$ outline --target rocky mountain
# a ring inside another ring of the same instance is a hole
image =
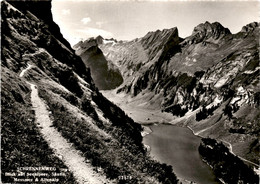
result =
[[[112,62],[108,62],[100,49],[99,50],[98,44],[102,43],[103,37],[99,37],[95,39],[91,38],[83,42],[81,41],[74,46],[72,47],[76,50],[76,54],[81,57],[85,65],[89,68],[90,68],[93,80],[98,89],[103,90],[113,89],[122,84],[123,80],[122,76],[116,65],[115,66]]]
[[[234,153],[251,161],[257,165],[259,157],[259,144],[258,139],[260,123],[259,96],[260,92],[259,73],[259,23],[254,22],[244,26],[240,32],[233,34],[226,28],[217,22],[212,23],[206,22],[195,27],[191,36],[184,38],[179,37],[177,28],[167,29],[148,33],[143,37],[135,39],[131,41],[109,41],[105,39],[98,46],[102,51],[108,61],[110,61],[119,68],[123,77],[124,81],[116,90],[118,96],[123,95],[130,99],[136,104],[147,109],[156,109],[172,113],[175,117],[170,123],[182,126],[188,126],[194,130],[195,134],[205,137],[211,137],[216,139],[225,141],[232,144]]]
[[[177,183],[177,179],[170,166],[158,163],[150,157],[142,143],[142,126],[136,123],[114,104],[106,99],[99,91],[92,80],[90,70],[74,52],[59,31],[59,27],[53,22],[51,12],[51,1],[1,1],[1,10],[1,107],[1,177],[3,183],[19,183],[23,182],[52,183],[103,183]],[[106,60],[94,42],[93,49],[86,52],[93,54],[89,57],[99,58],[102,71],[106,69]],[[120,74],[114,71],[106,74],[120,78]],[[115,82],[108,81],[109,85]],[[117,80],[116,85],[121,84]]]

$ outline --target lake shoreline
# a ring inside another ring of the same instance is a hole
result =
[[[184,117],[180,118],[176,117],[169,113],[163,112],[155,107],[152,106],[148,108],[148,107],[143,104],[140,104],[140,101],[136,99],[133,99],[129,96],[123,93],[119,94],[116,93],[116,90],[110,90],[106,91],[101,91],[103,95],[124,110],[128,116],[132,118],[135,122],[139,124],[143,127],[148,127],[154,125],[172,125],[175,127],[180,127],[189,129],[192,133],[195,136],[199,138],[204,138],[203,136],[199,135],[202,131],[195,132],[191,127],[187,125],[183,126],[180,125],[179,122],[186,119],[195,114],[198,110],[193,111],[188,113]],[[141,132],[143,138],[152,133],[153,132],[151,129],[147,131],[147,129]],[[145,145],[148,150],[151,149],[148,145]]]
[[[155,136],[152,134],[156,134],[156,131],[158,131],[162,125],[165,126],[169,125],[171,126],[166,128],[166,129],[170,131],[173,128],[169,128],[171,127],[178,128],[177,131],[180,132],[183,130],[187,133],[191,136],[195,136],[198,138],[197,140],[197,146],[198,144],[198,140],[199,139],[201,139],[201,137],[194,134],[192,130],[186,126],[185,127],[174,125],[170,123],[165,124],[157,123],[156,124],[142,125],[143,127],[147,127],[143,130],[145,131],[149,130],[150,131],[145,133],[143,138],[144,138],[143,143],[147,149],[148,152],[153,155],[154,159],[162,163],[165,163],[172,166],[176,175],[180,180],[180,182],[187,184],[192,182],[195,183],[204,183],[206,182],[201,182],[201,180],[195,179],[195,180],[190,177],[185,177],[185,173],[180,174],[180,169],[179,171],[175,168],[180,166],[176,166],[173,160],[173,162],[169,162],[161,160],[160,157],[164,157],[165,156],[160,156],[161,152],[158,152],[158,146],[156,149],[153,144],[149,144],[148,138],[148,134],[150,136]],[[196,156],[196,159],[200,161],[202,165],[206,164],[208,168],[209,167],[207,163],[204,162],[201,158],[196,147],[196,148],[193,148],[197,155],[199,155],[199,156]],[[213,172],[210,167],[207,172],[211,172],[212,177],[210,178],[214,178],[212,183],[217,183],[221,182],[213,173]],[[183,151],[180,151],[182,155],[184,154],[185,150],[181,150]],[[171,135],[169,135],[169,132],[165,132],[164,137],[167,133],[171,138]],[[186,145],[186,147],[195,147],[191,145],[190,145]],[[173,150],[169,148],[169,153]],[[188,161],[183,161],[184,165]],[[188,163],[186,164],[188,168],[190,167]],[[176,148],[177,150],[182,149],[180,148]],[[186,153],[185,153],[185,155],[191,155]],[[178,139],[178,137],[172,139]],[[189,134],[188,132],[192,131]],[[161,144],[157,145],[160,146],[160,145]],[[174,136],[174,131],[173,134]],[[163,142],[162,145],[163,147]],[[159,153],[159,158],[158,156]]]
[[[158,126],[162,124],[153,123],[153,124],[150,123],[145,125],[142,124],[142,126],[144,129],[141,133],[142,137],[144,137],[154,132],[153,131],[150,127],[147,126],[151,126],[153,125],[157,126],[158,124]],[[196,182],[185,179],[178,176],[177,175],[176,173],[175,173],[179,181],[178,182],[178,183],[183,184],[189,184],[191,183],[196,184]],[[147,152],[151,153],[151,148],[150,146],[143,143],[145,148],[146,148]],[[172,124],[167,124],[170,125]]]

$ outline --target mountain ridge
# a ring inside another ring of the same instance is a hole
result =
[[[117,65],[122,74],[124,81],[116,90],[119,96],[125,96],[130,99],[134,103],[148,109],[155,109],[169,112],[176,116],[183,118],[173,120],[172,123],[182,126],[189,126],[200,135],[205,137],[210,136],[217,139],[222,139],[232,143],[237,154],[257,163],[257,151],[259,144],[249,149],[250,145],[256,140],[256,136],[259,131],[259,110],[259,78],[259,23],[256,22],[250,23],[242,28],[240,32],[233,34],[226,28],[217,22],[212,23],[206,22],[195,27],[193,33],[189,36],[185,38],[179,38],[177,31],[172,38],[171,45],[167,48],[167,41],[164,40],[165,35],[170,34],[171,29],[159,30],[147,33],[144,37],[128,41],[118,41],[114,43],[102,43],[98,45],[106,57],[108,61],[112,62]],[[247,108],[251,110],[251,115],[245,113]],[[247,124],[244,119],[252,122]],[[161,35],[163,39],[159,39]]]

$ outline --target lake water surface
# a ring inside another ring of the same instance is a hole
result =
[[[172,165],[174,172],[177,176],[187,180],[194,181],[199,184],[219,184],[220,182],[216,180],[216,178],[213,173],[213,172],[209,166],[201,160],[198,150],[199,145],[201,139],[193,134],[190,130],[186,128],[169,125],[153,125],[149,126],[153,132],[145,136],[143,141],[145,145],[149,145],[151,149],[151,155],[157,160],[163,163],[167,164]]]

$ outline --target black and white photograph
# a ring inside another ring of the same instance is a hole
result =
[[[259,184],[260,170],[260,62],[259,58],[260,40],[260,1],[250,0],[112,0],[1,0],[1,169],[1,183],[6,184]]]

